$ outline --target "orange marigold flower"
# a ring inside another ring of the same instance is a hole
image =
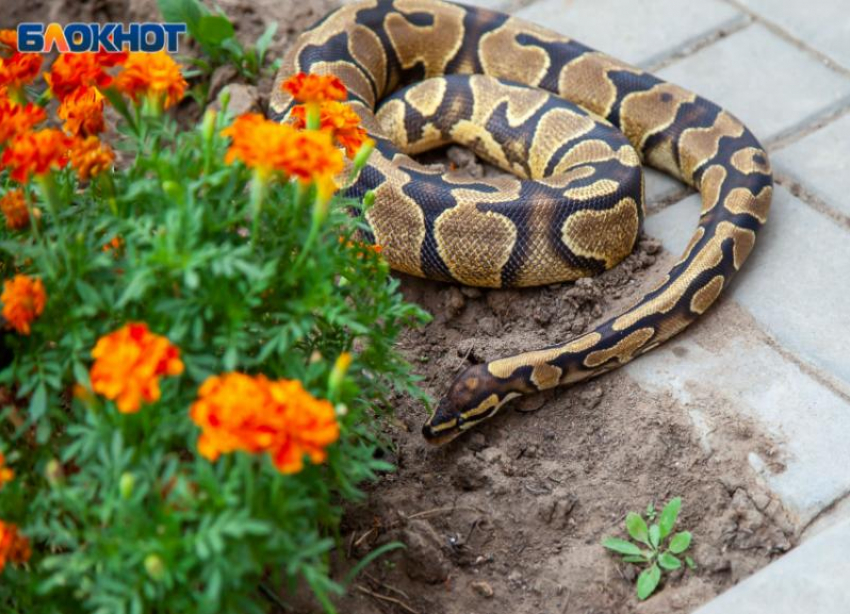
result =
[[[47,297],[43,283],[40,279],[18,274],[13,279],[4,281],[4,289],[0,299],[2,306],[2,315],[8,325],[20,334],[30,335],[32,322],[43,313],[46,303]]]
[[[29,540],[20,533],[17,525],[0,520],[0,572],[4,569],[6,564],[10,562],[17,565],[22,564],[28,561],[31,555]]]
[[[16,103],[4,96],[0,95],[0,145],[17,135],[28,131],[38,124],[46,119],[46,113],[43,108],[30,102],[25,105],[20,105]]]
[[[72,166],[76,171],[81,181],[86,181],[110,169],[114,163],[115,155],[111,148],[105,144],[96,136],[89,136],[84,139],[77,139],[70,152],[70,161]]]
[[[93,54],[95,59],[102,68],[110,68],[124,64],[127,60],[129,56],[129,52],[125,51],[116,52],[98,51]]]
[[[19,53],[17,43],[17,34],[12,30],[1,30],[0,35],[0,45],[6,48],[0,55],[0,87],[8,87],[14,89],[18,89],[31,82],[37,77],[43,61],[41,54],[35,53]]]
[[[291,127],[267,120],[261,114],[253,113],[247,113],[240,116],[228,127],[222,131],[222,135],[233,139],[225,157],[225,162],[231,164],[237,159],[241,161],[247,166],[268,174],[276,170],[281,170],[280,163],[282,152],[289,148],[294,131]]]
[[[333,144],[330,134],[323,132],[304,132],[296,130],[291,126],[270,121],[257,114],[243,114],[231,126],[222,131],[222,135],[232,137],[232,142],[225,157],[227,164],[239,159],[248,166],[266,174],[276,171],[282,172],[291,177],[297,177],[303,181],[315,180],[321,185],[328,186],[330,177],[343,171],[344,165],[341,153]]]
[[[336,101],[331,101],[320,104],[320,129],[330,132],[338,144],[344,148],[348,157],[353,158],[356,153],[365,141],[367,137],[366,130],[360,126],[360,116],[347,104]],[[300,129],[306,128],[306,121],[307,109],[305,105],[298,105],[292,109],[293,126]]]
[[[0,86],[8,87],[14,89],[22,87],[31,82],[38,76],[42,63],[42,58],[40,54],[32,53],[21,53],[15,52],[10,58],[4,58],[0,57]]]
[[[376,255],[380,255],[383,249],[381,245],[375,244],[370,244],[362,241],[358,241],[356,245],[357,251],[356,255],[359,259],[369,255],[370,252]],[[353,245],[349,244],[349,248]]]
[[[82,86],[73,91],[62,100],[57,112],[60,119],[64,120],[64,128],[66,132],[76,136],[89,136],[98,134],[105,129],[103,112],[104,104],[104,97],[95,86]]]
[[[58,56],[51,66],[50,71],[45,74],[45,78],[54,96],[60,100],[62,100],[80,87],[108,87],[112,81],[112,77],[104,71],[106,67],[96,53],[63,53]]]
[[[282,83],[281,88],[291,94],[300,103],[310,103],[345,100],[347,96],[347,91],[344,84],[338,77],[331,75],[323,75],[309,74],[301,72],[290,77]]]
[[[123,246],[124,242],[120,235],[115,235],[109,242],[105,243],[102,247],[103,252],[113,252],[116,256]]]
[[[0,451],[0,489],[6,483],[11,481],[15,475],[14,471],[6,465],[5,455]]]
[[[20,134],[10,141],[0,160],[0,168],[5,167],[10,169],[10,174],[13,179],[21,183],[25,183],[30,175],[43,175],[54,169],[61,168],[67,165],[69,151],[75,143],[73,139],[59,130],[53,129],[43,129],[38,131]]]
[[[145,323],[130,323],[117,330],[100,338],[91,353],[95,361],[89,373],[93,391],[117,403],[118,410],[123,413],[135,413],[140,409],[142,401],[149,403],[157,401],[161,395],[159,381],[161,376],[176,376],[183,372],[184,366],[179,356],[179,351],[166,337],[151,333]]]
[[[282,153],[281,167],[288,175],[297,177],[304,181],[314,179],[318,180],[336,175],[342,172],[344,168],[343,154],[335,147],[330,133],[318,131],[296,131],[289,148]]]
[[[158,102],[162,100],[163,108],[167,108],[180,101],[183,97],[187,84],[181,73],[180,66],[164,50],[154,53],[148,53],[136,52],[130,53],[121,71],[116,78],[115,84],[118,89],[128,96],[135,102],[139,102],[140,97],[146,97]]]
[[[283,473],[295,473],[303,469],[303,459],[305,455],[314,463],[322,463],[327,457],[326,447],[338,440],[340,431],[333,406],[326,400],[314,398],[297,380],[281,380],[271,383],[271,391],[275,401],[285,408],[287,433],[270,452],[275,466]]]
[[[303,469],[305,454],[314,463],[324,462],[326,455],[325,448],[339,438],[339,428],[333,407],[328,401],[315,398],[296,380],[269,381],[263,374],[254,377],[238,373],[228,373],[208,378],[199,390],[199,397],[190,409],[191,419],[203,430],[198,442],[199,454],[214,462],[221,454],[237,451],[268,454],[278,470],[286,474],[295,473]]]
[[[6,54],[17,51],[18,50],[17,41],[17,34],[15,30],[9,29],[2,29],[0,32],[0,44],[8,48]]]
[[[26,203],[23,191],[20,189],[13,189],[6,192],[0,200],[0,208],[6,220],[6,227],[12,230],[21,230],[25,228],[29,225],[29,212]]]

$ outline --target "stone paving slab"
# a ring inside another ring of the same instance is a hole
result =
[[[746,123],[761,140],[765,141],[800,125],[843,102],[850,101],[850,78],[836,72],[815,58],[784,40],[760,24],[755,23],[669,66],[658,73],[660,77],[688,88],[728,109]]]
[[[785,507],[794,516],[798,528],[805,526],[825,508],[850,490],[850,446],[845,445],[850,428],[850,401],[821,384],[771,346],[763,336],[738,326],[728,316],[728,311],[715,309],[706,316],[712,320],[626,366],[625,370],[644,389],[653,392],[669,393],[690,411],[695,424],[709,447],[723,446],[723,440],[715,441],[709,434],[731,417],[740,416],[754,420],[760,430],[777,443],[775,457],[763,458],[754,448],[749,455],[751,466],[781,499]],[[775,461],[780,461],[785,469],[772,471]]]
[[[686,2],[679,0],[540,0],[514,14],[574,38],[587,45],[630,63],[646,67],[654,64],[656,60],[705,37],[713,31],[746,20],[745,15],[728,4],[718,0],[690,0]]]
[[[771,160],[777,172],[787,175],[802,185],[808,191],[821,199],[832,208],[850,217],[850,136],[850,114],[843,117],[772,155]],[[846,11],[850,16],[850,3]],[[846,43],[850,50],[850,37]]]
[[[511,0],[461,0],[460,3],[466,5],[475,6],[498,11],[508,11],[511,4]]]
[[[789,553],[696,611],[696,614],[846,614],[850,609],[850,597],[846,588],[846,582],[850,574],[850,521],[831,528],[799,546]]]
[[[667,175],[649,167],[644,167],[645,193],[645,198],[647,205],[652,205],[664,200],[670,199],[677,195],[685,195],[689,193],[689,188],[681,182]]]
[[[814,0],[810,2],[766,0],[738,0],[742,4],[783,28],[795,37],[846,67],[850,68],[850,7],[847,0]]]
[[[807,540],[833,527],[846,521],[850,521],[850,493],[849,493],[823,513],[810,524],[801,535],[801,540]],[[850,596],[847,601],[850,602]]]
[[[837,335],[850,330],[850,286],[846,282],[850,265],[850,233],[835,222],[797,199],[781,186],[776,186],[769,222],[761,232],[753,253],[727,294],[749,310],[762,327],[786,349],[798,355],[805,362],[822,369],[845,383],[846,390],[850,391],[850,362],[846,343],[837,341]],[[648,218],[646,228],[648,233],[659,238],[667,249],[677,255],[683,251],[697,223],[700,205],[699,195],[694,195]]]

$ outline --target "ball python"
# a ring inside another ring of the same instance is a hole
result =
[[[757,232],[766,221],[772,197],[772,175],[766,151],[740,121],[714,103],[562,35],[503,13],[436,0],[369,0],[344,5],[301,34],[284,58],[272,93],[269,117],[285,122],[294,100],[278,86],[287,76],[300,71],[338,75],[377,148],[347,192],[356,199],[374,190],[375,204],[365,211],[370,236],[395,270],[418,276],[484,287],[530,286],[577,279],[612,267],[634,248],[644,216],[642,162],[698,189],[703,203],[698,226],[685,252],[660,283],[629,308],[586,333],[563,343],[475,365],[460,373],[425,424],[422,433],[430,443],[443,443],[496,414],[510,399],[599,376],[651,350],[685,329],[714,303],[753,249]],[[449,142],[464,144],[517,177],[478,179],[418,164],[409,155]]]

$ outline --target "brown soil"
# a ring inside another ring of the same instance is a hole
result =
[[[668,396],[646,393],[622,370],[582,385],[526,398],[491,423],[443,448],[430,448],[419,435],[426,409],[406,397],[395,398],[397,419],[391,429],[397,470],[369,488],[366,501],[348,509],[343,528],[348,561],[358,560],[380,545],[397,539],[407,545],[369,567],[338,605],[344,614],[389,613],[427,614],[624,613],[689,612],[790,548],[797,534],[776,500],[760,485],[746,458],[754,448],[770,458],[774,444],[727,407],[707,401],[701,409],[718,427],[706,439],[686,409]],[[405,333],[400,347],[423,378],[422,387],[436,399],[465,366],[515,352],[564,341],[610,316],[653,284],[674,259],[646,236],[626,262],[596,279],[536,289],[479,291],[405,277],[402,291],[434,315],[431,325]],[[672,573],[656,596],[641,604],[634,596],[635,566],[620,564],[598,544],[605,535],[620,535],[624,515],[653,503],[659,506],[675,495],[685,500],[679,526],[694,533],[693,555],[699,569]],[[299,31],[329,10],[334,0],[219,0],[246,42],[255,39],[272,19],[280,22],[278,54]],[[14,0],[3,19],[7,28],[23,20],[55,21],[157,19],[154,0]],[[697,326],[709,334],[751,325],[733,303],[723,301]],[[451,163],[474,174],[491,173],[466,152],[455,147],[447,153]],[[297,612],[319,612],[316,606],[299,605]],[[338,563],[339,575],[351,562]],[[438,154],[429,161],[447,161]]]

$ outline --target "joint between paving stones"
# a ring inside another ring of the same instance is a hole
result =
[[[811,192],[800,182],[790,177],[780,173],[774,172],[774,179],[775,183],[783,187],[802,202],[817,212],[834,222],[845,230],[850,230],[850,216],[842,213],[836,210],[825,201]]]
[[[662,53],[641,64],[650,72],[655,73],[681,60],[685,59],[710,46],[722,39],[742,31],[754,23],[754,17],[744,14],[732,18],[710,31],[677,47]]]
[[[798,355],[784,346],[769,333],[759,324],[758,330],[763,342],[779,354],[782,358],[795,365],[801,372],[815,381],[846,402],[850,403],[850,390],[838,380],[828,373],[803,359]]]
[[[816,524],[821,519],[829,515],[845,501],[845,500],[850,499],[850,489],[837,497],[827,505],[824,507],[808,521],[801,526],[797,533],[800,538],[802,539],[808,529]]]
[[[846,77],[850,77],[850,70],[829,56],[811,47],[804,41],[796,37],[784,28],[755,11],[744,5],[737,0],[722,0],[762,24],[771,31],[799,49],[821,62],[830,69]]]

